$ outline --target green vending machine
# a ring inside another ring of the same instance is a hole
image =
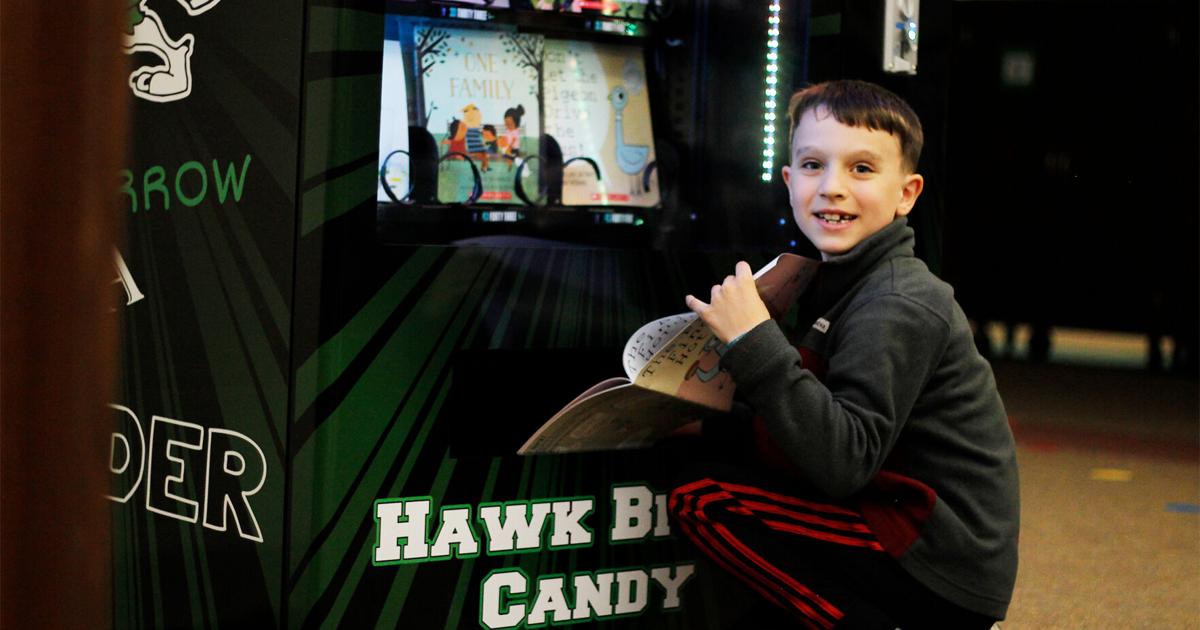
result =
[[[269,4],[227,0],[141,3],[132,7],[128,51],[135,137],[119,183],[128,203],[129,244],[114,254],[126,297],[122,388],[112,404],[114,627],[286,627],[519,628],[574,624],[637,628],[715,628],[737,616],[741,603],[670,527],[666,507],[672,472],[656,449],[518,455],[518,450],[557,412],[590,387],[628,371],[629,340],[646,324],[686,310],[682,299],[729,273],[736,260],[766,261],[757,248],[696,249],[688,238],[697,214],[680,201],[681,160],[650,42],[670,39],[662,25],[671,12],[663,2],[452,2],[335,0]],[[712,378],[716,363],[680,360],[680,379]]]

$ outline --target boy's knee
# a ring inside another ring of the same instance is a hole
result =
[[[673,486],[669,494],[668,503],[668,514],[674,520],[689,520],[693,510],[692,506],[698,497],[698,485],[702,480],[693,480]]]

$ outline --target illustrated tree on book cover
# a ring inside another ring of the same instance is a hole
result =
[[[414,88],[414,103],[416,107],[416,115],[414,120],[419,121],[421,126],[428,127],[430,115],[436,107],[435,103],[430,102],[427,107],[423,87],[424,79],[437,64],[444,64],[448,55],[450,34],[446,29],[425,27],[414,29],[414,46],[416,62],[419,66],[415,73],[421,80],[411,81]]]
[[[531,92],[531,96],[541,103],[543,95],[545,58],[545,41],[543,37],[537,35],[522,33],[506,33],[501,37],[505,44],[505,51],[517,57],[519,66],[529,69],[533,73],[535,80],[535,90]]]

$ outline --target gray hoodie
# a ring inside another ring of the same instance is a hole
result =
[[[969,610],[1003,619],[1016,577],[1019,518],[1018,481],[1014,441],[990,366],[976,351],[966,317],[954,299],[952,288],[932,274],[913,254],[913,232],[901,217],[846,253],[823,262],[812,285],[797,306],[799,341],[795,348],[774,321],[765,322],[738,340],[721,359],[767,436],[765,447],[786,460],[797,480],[830,497],[856,502],[882,544],[914,578],[942,597]]]

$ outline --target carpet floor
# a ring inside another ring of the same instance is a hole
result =
[[[1022,497],[1020,568],[1008,619],[1000,624],[1004,630],[1117,628],[1200,629],[1200,388],[1195,377],[1181,377],[1141,371],[999,361],[993,366],[1017,438]]]

